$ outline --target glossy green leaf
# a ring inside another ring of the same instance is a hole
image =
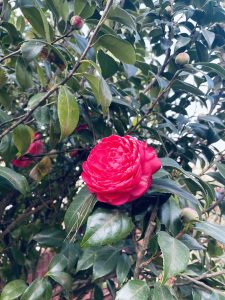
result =
[[[222,177],[225,179],[225,165],[221,163],[216,163],[217,168]]]
[[[222,243],[225,244],[225,226],[211,223],[209,222],[203,221],[205,222],[200,222],[195,225],[195,229],[204,233],[207,235],[208,235]]]
[[[112,272],[116,267],[119,256],[118,250],[116,249],[110,248],[107,248],[97,251],[94,259],[93,272],[93,279],[95,280],[108,274]]]
[[[32,96],[29,100],[27,105],[29,109],[31,109],[38,104],[45,95],[47,93],[42,92],[40,93],[38,93]]]
[[[131,280],[121,288],[118,292],[115,300],[128,300],[126,299],[133,300],[149,300],[150,298],[150,289],[146,282],[145,281],[137,280]]]
[[[64,255],[60,253],[61,254],[56,254],[52,259],[48,267],[48,273],[54,274],[55,273],[61,272],[66,268],[67,264],[67,259]]]
[[[33,86],[33,82],[31,74],[29,70],[28,69],[27,65],[25,63],[24,59],[20,57],[18,57],[16,64],[16,70],[15,68],[16,77],[17,81],[21,87],[22,88],[25,90],[30,88]]]
[[[80,16],[85,19],[86,19],[92,16],[95,10],[96,6],[93,2],[91,3],[86,2],[88,1],[80,0],[76,0],[74,4],[74,10],[75,14]]]
[[[59,121],[61,130],[61,134],[60,138],[61,140],[66,137],[70,135],[73,132],[77,125],[79,120],[79,107],[77,103],[76,99],[67,87],[63,86],[61,86],[59,91],[57,108]]]
[[[162,284],[165,284],[170,277],[175,276],[184,271],[186,268],[188,264],[189,258],[189,250],[183,243],[169,235],[168,233],[162,231],[158,233],[158,242],[162,252],[163,258],[163,279]]]
[[[210,49],[214,41],[215,37],[215,33],[206,29],[202,28],[202,33]]]
[[[34,133],[31,127],[30,127],[26,125],[18,125],[13,131],[13,141],[18,150],[20,155],[22,155],[26,153],[30,145],[34,138]]]
[[[43,279],[37,279],[33,281],[31,285],[27,288],[21,298],[21,300],[50,300],[52,296],[52,289],[51,285],[47,279],[45,278],[41,278]]]
[[[132,263],[130,258],[131,257],[124,253],[122,253],[119,257],[117,261],[117,265],[116,269],[117,279],[120,285],[124,283],[127,277],[131,267]]]
[[[114,59],[112,57],[105,53],[101,50],[99,50],[98,53],[97,58],[98,56],[98,61],[100,65],[102,73],[102,75],[104,78],[108,78],[112,76],[116,73],[118,69],[118,65]]]
[[[94,95],[99,105],[101,105],[104,117],[105,116],[109,115],[108,114],[109,107],[112,101],[112,95],[109,87],[107,83],[104,79],[103,77],[95,75],[85,73],[84,75],[88,81],[92,89]]]
[[[180,90],[184,92],[194,94],[192,95],[200,96],[205,94],[199,89],[193,85],[189,84],[190,83],[183,82],[179,80],[175,80],[173,84],[172,83],[172,87],[176,92],[176,90]]]
[[[65,238],[65,234],[64,231],[54,228],[49,228],[51,229],[46,229],[33,236],[33,239],[37,242],[42,246],[51,247],[61,247],[62,243]]]
[[[0,166],[0,186],[3,185],[3,186],[6,184],[13,188],[17,190],[24,195],[28,193],[29,189],[29,186],[27,181],[25,177],[24,176],[19,174],[13,170],[9,168]]]
[[[24,16],[29,22],[32,26],[36,33],[41,37],[42,37],[46,38],[47,42],[51,43],[53,35],[53,31],[49,24],[47,20],[47,18],[41,9],[37,7],[22,7],[21,10]]]
[[[195,64],[197,66],[204,66],[208,68],[212,71],[213,71],[222,78],[225,79],[225,68],[224,68],[218,64],[214,63],[203,62],[200,62]]]
[[[179,37],[175,45],[175,51],[177,51],[179,49],[184,47],[189,44],[191,40],[190,37],[186,37],[180,36],[182,37]]]
[[[81,225],[85,223],[94,206],[96,202],[96,199],[94,195],[90,193],[86,187],[85,187],[74,197],[72,202],[68,208],[64,218],[64,222],[66,230],[69,234],[73,232],[76,234],[79,229]]]
[[[41,52],[45,45],[44,43],[37,40],[31,41],[33,40],[26,42],[21,46],[21,49],[22,53],[24,60],[25,60],[29,62],[31,61],[38,56]]]
[[[129,28],[136,30],[136,26],[135,22],[132,17],[126,10],[121,8],[118,5],[117,7],[111,8],[107,17],[112,20],[120,23],[125,25]]]
[[[156,284],[153,291],[153,295],[152,300],[175,300],[175,299],[171,293],[169,288],[165,286],[157,284],[157,286]]]
[[[152,193],[154,189],[155,190],[158,192],[160,191],[172,193],[173,194],[183,198],[187,200],[196,205],[197,204],[197,200],[192,194],[187,192],[186,190],[181,188],[176,182],[168,179],[155,179],[151,189],[148,193]]]
[[[121,61],[128,64],[134,64],[136,60],[136,56],[135,51],[132,45],[128,42],[127,41],[115,36],[108,34],[107,34],[100,37],[97,42],[97,45],[101,46],[105,48],[110,51],[113,55]]]
[[[118,210],[110,210],[98,209],[88,218],[86,231],[81,244],[82,247],[94,246],[105,245],[115,243],[123,239],[130,233],[133,228],[133,224],[130,217],[123,213]]]
[[[27,287],[26,283],[22,280],[18,279],[18,280],[11,281],[7,284],[5,286],[2,291],[0,299],[3,300],[11,300],[16,299],[21,296],[26,289]]]
[[[85,249],[84,249],[82,254],[79,260],[78,261],[77,268],[77,272],[82,270],[86,270],[90,268],[93,265],[96,254],[98,250],[97,250],[93,248],[87,248]]]
[[[49,273],[48,271],[48,276],[52,278],[55,282],[59,283],[61,286],[67,290],[69,290],[71,288],[72,284],[73,283],[72,278],[68,273],[62,272],[54,272],[50,271]]]

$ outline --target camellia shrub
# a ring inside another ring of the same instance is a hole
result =
[[[209,0],[106,0],[2,0],[0,4],[0,280],[1,300],[113,299],[118,300],[225,300],[225,227],[224,223],[225,203],[225,158],[224,154],[225,126],[225,13],[223,1]]]

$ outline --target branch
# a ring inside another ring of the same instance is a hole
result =
[[[138,278],[140,273],[142,261],[146,251],[148,248],[149,242],[150,240],[156,225],[155,220],[157,216],[158,204],[158,199],[153,209],[150,217],[148,226],[146,230],[142,245],[140,251],[138,251],[137,255],[137,259],[135,268],[134,273],[134,278]]]
[[[44,208],[46,208],[46,206],[54,201],[54,199],[53,199],[46,201],[44,204],[40,205],[35,208],[34,209],[29,207],[27,210],[11,223],[6,228],[0,235],[0,240],[2,240],[6,234],[7,234],[18,224],[25,219],[31,215],[35,214]]]
[[[224,293],[221,291],[215,288],[213,288],[200,281],[195,278],[189,277],[191,276],[183,275],[182,273],[182,277],[183,277],[196,284],[197,285],[198,285],[204,288],[213,292],[216,292],[221,295],[225,296],[225,293]]]
[[[26,115],[22,116],[20,120],[19,120],[13,124],[0,135],[0,139],[1,139],[12,130],[25,121],[31,116],[34,111],[46,101],[49,97],[50,96],[58,90],[60,86],[64,85],[73,75],[77,70],[81,64],[83,59],[85,58],[93,43],[95,38],[107,16],[111,6],[113,2],[113,0],[108,0],[103,13],[87,45],[84,51],[77,62],[76,63],[73,68],[70,72],[61,82],[57,84],[49,90],[45,96],[43,96],[39,103],[34,106]]]
[[[137,127],[141,124],[144,119],[151,114],[153,110],[156,105],[161,99],[164,95],[171,87],[180,71],[176,72],[166,88],[163,90],[161,92],[153,102],[149,109],[141,118],[136,124],[135,126],[130,128],[126,133],[126,134],[130,134],[134,131],[135,131]]]

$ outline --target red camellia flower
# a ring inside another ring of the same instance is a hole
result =
[[[116,206],[130,202],[140,197],[148,190],[152,183],[152,175],[159,170],[161,166],[161,162],[154,149],[148,146],[147,143],[142,142],[130,136],[121,137],[116,135],[113,135],[106,138],[103,138],[92,150],[87,160],[83,164],[82,178],[86,183],[88,189],[91,193],[95,193],[98,200]]]
[[[44,147],[42,140],[40,140],[41,135],[37,133],[35,133],[35,137],[33,142],[30,145],[26,153],[27,154],[34,155],[38,155],[43,153]],[[12,160],[12,164],[17,167],[20,168],[25,168],[29,166],[33,163],[33,160],[30,159],[24,155],[16,159]]]

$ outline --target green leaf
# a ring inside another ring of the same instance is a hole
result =
[[[199,61],[206,62],[209,60],[208,49],[205,45],[198,41],[195,42],[196,48],[196,49]]]
[[[82,255],[78,261],[77,267],[76,271],[86,270],[90,268],[93,265],[95,256],[98,250],[97,250],[93,248],[85,248]]]
[[[15,71],[17,81],[21,87],[22,88],[25,90],[30,88],[33,86],[33,82],[31,74],[28,70],[28,69],[25,63],[23,58],[19,56],[16,62],[16,66]]]
[[[170,277],[175,276],[184,271],[186,268],[188,264],[189,258],[189,250],[183,243],[169,235],[168,233],[162,231],[158,233],[158,242],[162,252],[163,258],[163,279],[162,284],[165,284]]]
[[[168,192],[169,192],[180,197],[185,199],[196,205],[198,201],[197,200],[193,195],[189,193],[185,190],[180,187],[176,182],[168,179],[155,179],[150,191],[146,192],[148,193],[152,193],[154,192],[153,190]]]
[[[2,68],[0,68],[0,88],[2,88],[7,82],[7,76],[6,71]]]
[[[30,145],[33,140],[34,136],[34,132],[33,132],[32,128],[26,125],[18,125],[13,131],[13,141],[18,150],[20,155],[22,155],[26,153]]]
[[[53,31],[49,24],[45,15],[41,9],[36,7],[22,7],[21,10],[24,16],[29,22],[32,26],[36,33],[41,37],[46,38],[47,42],[50,43],[51,43],[53,35]]]
[[[102,75],[104,78],[108,78],[112,76],[116,73],[118,69],[118,65],[114,59],[112,57],[105,53],[101,50],[99,50],[97,56],[100,67],[101,67]]]
[[[0,186],[3,185],[3,187],[5,183],[17,190],[24,195],[28,193],[30,189],[28,183],[26,179],[23,175],[21,175],[9,168],[0,166]]]
[[[27,287],[26,283],[22,280],[14,280],[5,285],[5,286],[2,291],[0,299],[3,300],[11,300],[16,299],[21,296],[26,289]]]
[[[112,101],[112,95],[109,87],[106,81],[105,81],[102,76],[100,79],[99,90],[99,104],[101,105],[104,117],[108,115],[109,107]]]
[[[130,270],[132,263],[130,258],[131,257],[124,253],[122,253],[119,257],[117,263],[116,271],[117,277],[117,279],[120,285],[124,283]]]
[[[54,12],[58,19],[60,15],[64,21],[67,22],[68,17],[69,13],[69,8],[67,0],[48,0],[46,4],[48,5],[50,9]]]
[[[222,243],[225,244],[225,226],[211,223],[209,222],[203,221],[205,222],[200,222],[196,224],[195,229],[204,233],[207,235],[208,235]]]
[[[48,275],[49,273],[53,274],[55,273],[62,272],[66,267],[68,262],[66,257],[63,254],[59,253],[61,254],[56,254],[52,259],[48,267]]]
[[[225,165],[221,163],[216,163],[217,168],[222,177],[225,179]]]
[[[130,28],[134,30],[136,30],[136,25],[133,19],[129,13],[125,10],[121,8],[119,6],[117,7],[111,8],[107,17],[112,20],[120,23],[125,25]]]
[[[64,231],[54,228],[49,228],[51,229],[46,229],[37,234],[33,236],[33,239],[37,242],[42,246],[51,247],[61,247],[62,243],[65,238],[65,236]]]
[[[121,288],[118,292],[115,300],[149,300],[150,298],[150,289],[147,284],[147,283],[141,280],[131,280]]]
[[[21,298],[21,300],[50,300],[52,296],[52,289],[51,285],[47,279],[45,278],[43,279],[37,279],[33,281],[31,285],[27,288]]]
[[[213,71],[222,78],[225,79],[225,69],[221,66],[219,64],[213,63],[203,62],[199,62],[193,65],[200,66],[204,66],[208,68]]]
[[[38,93],[32,96],[29,100],[27,106],[30,110],[31,109],[38,104],[41,100],[46,94],[45,92],[40,92],[42,93]]]
[[[95,246],[105,245],[115,243],[123,239],[130,233],[133,228],[133,224],[130,217],[123,213],[118,210],[110,210],[110,211],[103,209],[98,209],[88,218],[86,231],[81,244],[82,247]]]
[[[215,33],[203,28],[202,27],[202,32],[203,36],[205,39],[209,47],[210,49],[214,41],[215,37]]]
[[[105,34],[98,39],[97,44],[98,45],[103,47],[110,51],[113,55],[121,61],[128,64],[135,64],[136,58],[135,50],[134,49],[132,45],[128,42],[127,41],[113,35],[107,34]]]
[[[21,46],[21,50],[24,60],[28,61],[29,62],[31,61],[38,56],[41,52],[45,45],[43,42],[36,40],[32,40],[27,42],[26,42]]]
[[[58,283],[67,290],[69,290],[71,288],[72,284],[73,283],[72,278],[68,273],[62,272],[57,272],[51,273],[53,272],[48,272],[48,276],[52,278],[52,279]]]
[[[93,279],[95,280],[108,274],[112,272],[116,267],[119,255],[117,248],[116,250],[112,248],[106,248],[96,252],[93,268]]]
[[[112,101],[112,95],[108,85],[104,79],[103,78],[103,77],[85,73],[84,75],[90,85],[92,89],[92,91],[99,105],[101,105],[104,117],[105,116],[109,115],[108,114],[109,107]]]
[[[162,286],[158,284],[156,285],[155,286],[153,291],[153,295],[152,300],[173,300],[175,299],[172,295],[169,288],[165,286]]]
[[[191,40],[190,37],[184,37],[182,36],[179,38],[178,39],[175,46],[175,52],[179,49],[188,45]]]
[[[198,241],[191,236],[187,234],[183,234],[185,235],[182,235],[179,239],[182,243],[186,245],[190,250],[203,250],[205,249],[202,245],[198,243]]]
[[[59,121],[60,123],[61,133],[60,140],[68,136],[73,132],[77,125],[79,120],[79,107],[75,98],[68,88],[64,86],[61,86],[59,91],[58,100],[58,104],[57,108]]]
[[[176,90],[180,90],[184,92],[194,94],[192,95],[201,96],[205,94],[201,91],[201,90],[194,86],[190,84],[179,80],[175,80],[173,84],[172,83],[172,87],[176,92]]]
[[[84,187],[73,199],[72,203],[70,205],[67,210],[64,218],[64,222],[66,230],[69,235],[72,231],[76,234],[79,229],[86,221],[93,208],[96,203],[96,199],[94,195],[90,193],[86,187]]]
[[[76,0],[74,4],[74,12],[75,14],[80,16],[85,19],[86,19],[92,16],[93,15],[96,8],[96,5],[92,2],[90,5],[87,1],[81,0]]]

